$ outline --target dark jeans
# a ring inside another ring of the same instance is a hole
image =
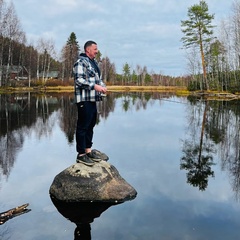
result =
[[[93,129],[96,123],[97,115],[97,111],[96,102],[79,102],[81,103],[77,103],[78,115],[77,125],[76,132],[76,148],[77,152],[81,154],[85,153],[85,149],[87,148],[91,148],[92,146],[93,133]]]

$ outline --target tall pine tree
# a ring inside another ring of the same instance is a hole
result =
[[[62,51],[63,66],[64,78],[66,79],[70,79],[72,76],[72,71],[74,63],[77,59],[79,54],[80,49],[79,45],[77,41],[76,34],[73,32],[72,32],[69,37],[66,44],[63,48]]]
[[[204,51],[210,43],[213,38],[213,30],[214,26],[212,24],[212,20],[214,19],[214,15],[209,14],[208,6],[206,2],[201,0],[199,4],[196,4],[192,6],[188,9],[188,20],[182,21],[181,22],[182,32],[186,35],[181,39],[185,48],[191,48],[189,47],[199,46],[200,53],[201,57],[202,68],[203,74],[203,79],[207,90],[209,90],[209,84],[207,78],[206,66],[205,57],[205,51]]]

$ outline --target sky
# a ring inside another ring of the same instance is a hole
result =
[[[59,53],[73,31],[76,34],[77,40],[82,51],[84,43],[88,40],[93,40],[98,43],[98,47],[103,57],[109,57],[110,61],[115,64],[118,73],[122,73],[123,65],[127,62],[133,71],[138,64],[142,67],[146,66],[149,73],[153,72],[173,76],[181,76],[188,73],[185,52],[182,48],[182,44],[181,39],[183,35],[181,31],[181,20],[187,20],[187,12],[189,7],[199,2],[199,0],[185,0],[181,1],[177,0],[121,0],[117,1],[111,0],[103,0],[99,1],[89,0],[43,0],[39,1],[33,0],[6,0],[6,2],[12,1],[15,7],[16,13],[21,23],[23,30],[26,34],[28,43],[36,45],[37,41],[41,38],[51,40],[55,43],[57,53]],[[233,1],[219,0],[206,0],[209,7],[209,13],[215,15],[214,24],[219,25],[222,20],[228,18],[231,13],[231,9]]]

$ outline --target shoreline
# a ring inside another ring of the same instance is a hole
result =
[[[213,91],[196,91],[190,92],[186,87],[172,86],[121,86],[109,85],[111,86],[107,86],[108,92],[163,92],[170,92],[180,96],[197,96],[206,98],[210,100],[214,98],[215,99],[240,99],[240,93],[238,93],[234,94],[229,92]],[[74,86],[59,86],[51,87],[47,86],[49,87],[19,87],[15,88],[11,87],[3,88],[0,87],[0,94],[22,93],[29,92],[38,93],[53,92],[57,93],[66,92],[74,92]]]

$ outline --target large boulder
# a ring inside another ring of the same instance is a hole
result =
[[[85,165],[81,163],[77,163],[69,167],[58,174],[54,179],[49,191],[52,196],[59,200],[67,202],[80,202],[84,201],[91,202],[109,202],[120,203],[125,201],[134,199],[137,194],[136,190],[122,178],[116,168],[112,165],[105,161],[100,162],[95,164],[91,167]]]

